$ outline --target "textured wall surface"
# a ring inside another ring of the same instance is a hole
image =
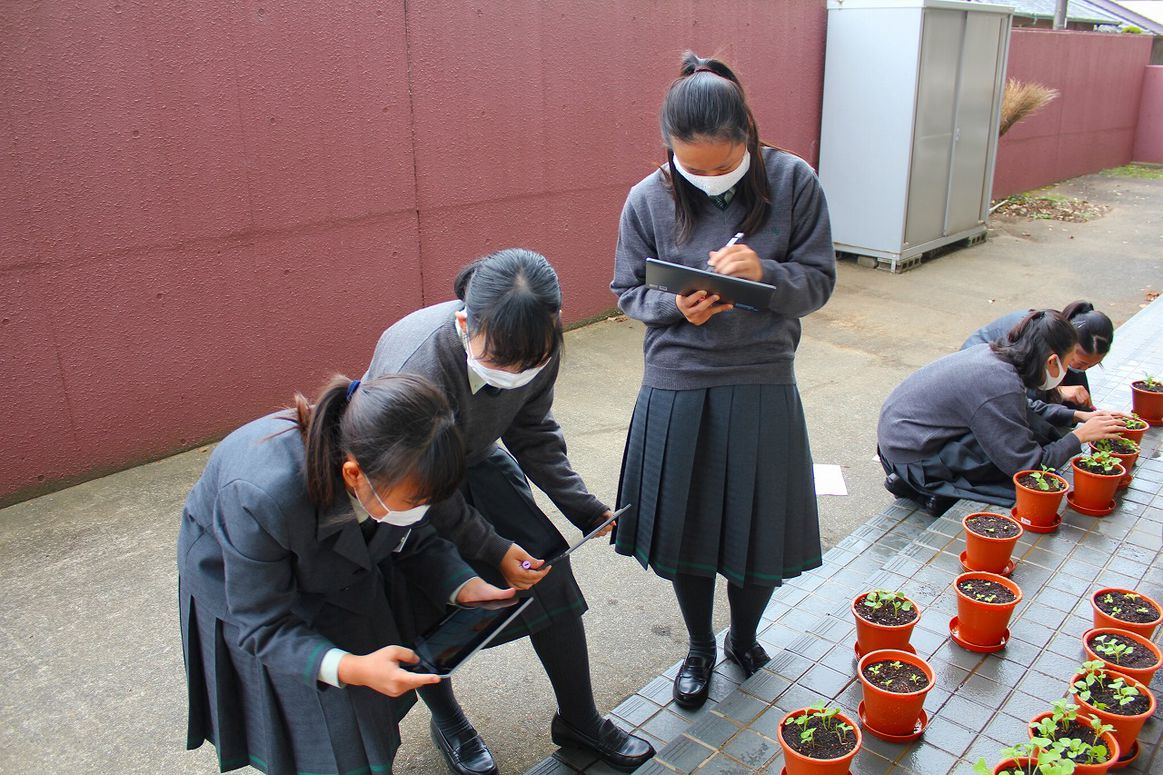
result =
[[[1011,38],[1007,77],[1048,86],[1058,90],[1061,95],[1038,113],[1016,125],[999,142],[993,192],[996,199],[1066,179],[1132,161],[1144,75],[1150,58],[1151,38],[1140,35],[1022,30],[1014,29]]]
[[[1163,164],[1163,66],[1147,67],[1144,80],[1138,127],[1133,154],[1133,160],[1138,161]]]
[[[614,305],[608,286],[618,217],[627,189],[661,160],[657,107],[683,48],[722,55],[741,72],[765,139],[816,161],[826,12],[815,0],[710,0],[706,2],[525,0],[505,4],[443,0],[320,3],[207,0],[198,4],[9,0],[0,17],[0,388],[9,408],[0,439],[0,502],[194,446],[285,402],[296,388],[312,392],[330,371],[361,372],[380,331],[412,309],[451,297],[451,277],[469,259],[506,245],[524,245],[546,253],[562,275],[568,321],[583,319]]]

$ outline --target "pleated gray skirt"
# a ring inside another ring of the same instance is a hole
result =
[[[615,541],[616,552],[633,557],[665,579],[681,573],[707,577],[720,574],[738,586],[773,586],[823,564],[811,456],[802,406],[795,385],[737,385],[677,391],[641,387],[627,436],[617,504],[633,506],[619,521]]]

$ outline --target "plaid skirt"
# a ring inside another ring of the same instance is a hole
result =
[[[629,429],[619,485],[618,504],[632,507],[619,521],[615,541],[616,552],[633,557],[663,578],[672,579],[678,574],[709,576],[720,574],[736,585],[778,586],[784,580],[823,564],[811,457],[804,414],[795,385],[736,385],[678,391],[641,387]]]

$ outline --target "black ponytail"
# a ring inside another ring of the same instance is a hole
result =
[[[1114,326],[1108,316],[1096,310],[1091,303],[1079,300],[1072,303],[1062,310],[1062,314],[1073,325],[1077,332],[1079,346],[1089,355],[1104,355],[1108,353],[1114,336]]]
[[[739,79],[727,65],[716,59],[702,59],[689,49],[682,56],[679,76],[669,87],[660,112],[660,126],[670,168],[674,170],[673,138],[688,143],[711,140],[745,144],[751,158],[749,170],[735,189],[745,213],[736,228],[746,233],[756,232],[768,216],[771,198],[757,125],[747,102]],[[706,195],[679,174],[663,172],[668,178],[674,202],[679,245],[687,241],[694,227],[698,208],[706,205]]]
[[[1001,359],[1013,365],[1026,388],[1036,388],[1043,383],[1045,363],[1052,354],[1058,355],[1062,362],[1061,368],[1065,368],[1067,358],[1077,342],[1077,334],[1075,329],[1061,312],[1054,310],[1033,311],[1016,324],[1004,338],[990,344],[991,349]]]
[[[464,476],[464,447],[447,399],[430,381],[416,375],[396,374],[361,382],[353,389],[354,381],[338,375],[329,380],[313,407],[302,394],[295,394],[291,417],[302,433],[306,449],[304,474],[309,498],[320,507],[330,505],[342,490],[341,467],[350,453],[368,479],[378,488],[392,487],[410,476],[417,483],[416,497],[437,502],[454,494]]]
[[[536,367],[560,351],[564,340],[560,312],[562,301],[561,290],[557,275],[545,257],[533,251],[521,248],[509,248],[484,257],[463,268],[454,282],[455,295],[465,304],[469,336],[483,334],[485,341],[484,357],[497,365],[525,369]]]

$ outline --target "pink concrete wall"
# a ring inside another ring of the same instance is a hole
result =
[[[993,198],[1001,198],[1076,176],[1123,164],[1132,160],[1144,74],[1150,58],[1151,40],[1148,36],[1014,29],[1011,38],[1007,77],[1044,84],[1060,91],[1060,96],[1036,115],[1017,124],[1000,140],[993,189]]]
[[[569,321],[612,307],[607,285],[618,214],[627,188],[662,158],[655,114],[682,48],[722,53],[743,75],[765,138],[816,160],[826,11],[817,1],[719,0],[703,2],[528,0],[503,4],[439,0],[330,3],[209,0],[198,4],[9,0],[0,21],[0,383],[8,407],[0,449],[0,502],[192,446],[283,403],[296,388],[312,391],[330,371],[361,372],[380,331],[411,309],[450,297],[450,278],[465,261],[501,246],[521,244],[546,252],[562,274]]]
[[[1144,79],[1138,126],[1133,153],[1133,159],[1138,162],[1163,163],[1163,66],[1152,66],[1147,68]]]

